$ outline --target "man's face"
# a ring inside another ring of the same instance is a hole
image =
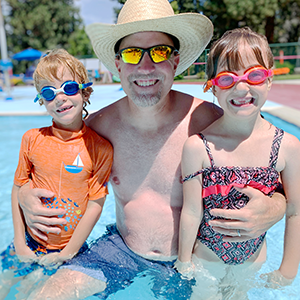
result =
[[[137,106],[144,107],[148,107],[156,105],[158,102],[168,94],[172,86],[176,69],[179,62],[179,55],[172,54],[169,60],[163,61],[159,63],[154,63],[146,52],[140,62],[136,65],[123,62],[121,58],[115,60],[116,66],[118,70],[122,85],[124,91],[127,95]],[[131,47],[147,48],[158,45],[165,45],[174,46],[172,39],[166,34],[159,32],[139,32],[126,37],[121,42],[119,50],[124,48]]]

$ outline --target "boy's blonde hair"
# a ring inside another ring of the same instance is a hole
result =
[[[81,84],[89,82],[87,71],[83,64],[76,58],[63,49],[55,49],[47,51],[46,56],[41,58],[33,75],[34,84],[36,88],[39,93],[41,92],[41,83],[43,80],[52,81],[55,79],[57,80],[61,80],[61,78],[58,78],[58,72],[62,66],[68,70],[73,76],[73,80]],[[83,108],[87,116],[88,112],[85,108],[87,104],[90,104],[89,97],[93,91],[92,87],[88,87],[84,89],[83,88],[82,93],[84,97],[84,101]],[[40,99],[38,104],[42,105],[44,100]]]

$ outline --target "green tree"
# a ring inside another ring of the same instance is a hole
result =
[[[94,54],[92,45],[84,29],[82,27],[82,29],[74,31],[70,36],[68,40],[68,47],[67,49],[69,53],[75,56],[93,56]]]
[[[9,12],[6,18],[7,42],[9,51],[15,53],[29,47],[42,50],[52,49],[58,47],[62,47],[68,50],[70,36],[75,32],[82,28],[82,21],[79,15],[79,9],[74,6],[74,0],[69,0],[6,0],[7,5],[9,8]]]
[[[194,0],[173,0],[171,1],[170,1],[172,6],[173,6],[172,3],[175,2],[178,8],[178,12],[182,13],[189,12],[200,12],[200,1]]]
[[[297,42],[300,37],[300,0],[289,0],[285,1],[281,1],[280,5],[280,9],[276,18],[276,24],[274,33],[274,37],[276,42],[284,43],[289,42]]]
[[[279,42],[280,37],[287,36],[289,37],[284,40],[287,42],[297,41],[299,35],[300,13],[300,0],[295,1],[289,0],[215,0],[205,0],[202,5],[201,9],[205,15],[210,17],[215,27],[215,38],[219,38],[226,30],[232,29],[237,27],[248,26],[255,31],[265,35],[270,43]]]

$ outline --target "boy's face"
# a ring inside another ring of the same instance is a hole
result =
[[[82,117],[84,98],[81,89],[74,95],[67,95],[63,92],[58,92],[53,100],[49,101],[42,99],[47,111],[53,118],[54,123],[57,128],[72,131],[79,131],[82,127],[83,124]],[[43,87],[50,86],[59,89],[67,81],[74,81],[73,76],[71,74],[69,70],[63,67],[58,71],[57,77],[61,80],[54,79],[50,81],[44,80],[41,81],[39,87],[40,91]],[[75,78],[75,81],[78,82],[78,78]]]

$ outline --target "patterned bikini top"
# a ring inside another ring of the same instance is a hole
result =
[[[271,149],[269,163],[269,167],[229,167],[227,166],[217,167],[214,162],[210,148],[206,139],[201,133],[199,135],[203,141],[211,163],[211,167],[205,168],[183,178],[182,183],[202,174],[203,178],[203,184],[202,194],[204,210],[202,220],[198,232],[197,238],[217,255],[221,259],[227,264],[240,264],[244,262],[256,252],[265,238],[266,232],[255,239],[251,239],[245,242],[227,242],[223,241],[223,235],[218,233],[212,229],[208,222],[217,218],[210,215],[210,210],[214,208],[231,209],[239,209],[245,206],[249,200],[248,196],[237,191],[233,186],[250,186],[258,189],[268,196],[272,195],[279,184],[279,173],[275,170],[277,162],[279,150],[284,131],[276,127]]]

